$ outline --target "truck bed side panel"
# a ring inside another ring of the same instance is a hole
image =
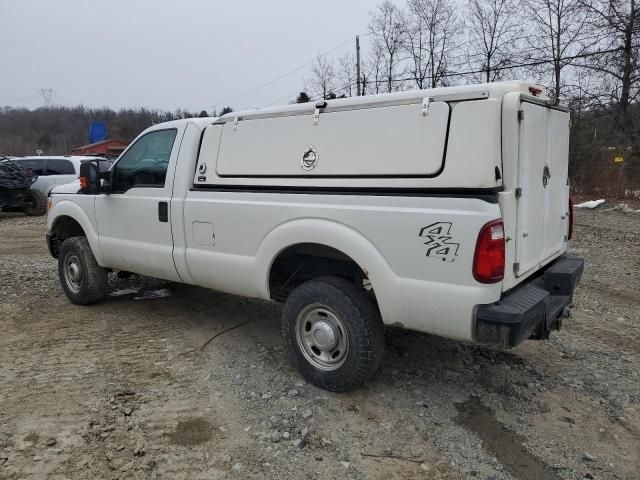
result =
[[[472,277],[472,264],[477,234],[483,224],[500,216],[498,204],[474,198],[460,198],[346,195],[312,195],[245,192],[190,191],[185,206],[186,256],[189,270],[195,283],[226,292],[268,298],[268,277],[271,264],[280,252],[288,246],[300,243],[318,243],[335,248],[350,256],[370,278],[386,324],[400,323],[405,327],[461,339],[472,339],[470,316],[474,305],[499,299],[500,285],[479,285]],[[213,245],[204,245],[194,232],[193,224],[211,224],[216,239]]]

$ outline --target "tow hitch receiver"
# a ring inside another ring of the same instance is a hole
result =
[[[476,341],[506,347],[514,347],[526,339],[547,339],[551,331],[560,329],[563,317],[568,319],[574,291],[580,280],[584,266],[584,259],[576,257],[562,256],[539,276],[505,294],[500,301],[490,304],[477,306],[475,331]]]

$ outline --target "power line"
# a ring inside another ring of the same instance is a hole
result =
[[[342,93],[346,93],[350,88],[356,87],[356,81],[343,86],[332,92],[331,93],[337,96]],[[289,94],[289,95],[273,101],[269,103],[262,106],[261,108],[268,107],[281,102],[292,97],[298,96],[295,94],[293,95]],[[313,102],[318,101],[323,99],[319,96],[317,97],[313,97],[309,96],[309,102]]]
[[[529,62],[499,67],[491,68],[492,71],[497,71],[508,70],[526,67],[537,66],[545,64],[551,64],[557,62],[570,62],[578,59],[618,52],[623,50],[623,47],[618,47],[613,49],[591,52],[584,52],[584,53],[571,56],[554,59],[548,59]],[[485,69],[446,73],[434,76],[426,76],[422,79],[445,78],[463,76],[481,73],[485,73],[487,69]],[[408,77],[406,78],[398,78],[390,80],[394,82],[411,81],[416,79],[413,77]],[[633,48],[638,48],[634,46]]]
[[[296,96],[299,94],[295,94],[293,95],[289,94],[285,96],[271,102],[263,105],[263,109],[265,107],[273,106],[271,105],[277,104],[286,100],[292,97],[292,96]]]
[[[225,105],[233,101],[248,95],[262,89],[275,83],[290,75],[299,71],[307,67],[312,64],[314,60],[312,59],[304,64],[277,77],[261,85],[251,89],[245,92],[220,102],[216,102],[216,105]],[[332,48],[321,54],[322,55],[327,55],[338,49],[342,47],[353,40],[356,36],[351,36],[351,37],[338,45]]]

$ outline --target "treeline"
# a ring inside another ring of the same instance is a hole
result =
[[[82,107],[56,107],[32,109],[4,107],[0,108],[0,153],[11,155],[35,155],[37,150],[42,150],[43,154],[67,154],[74,148],[88,143],[89,129],[92,121],[103,121],[107,123],[109,138],[128,142],[149,126],[170,120],[209,115],[205,110],[195,113],[180,110],[173,112],[144,109],[125,109],[117,111],[106,108],[95,109]],[[227,106],[223,112],[232,111]]]

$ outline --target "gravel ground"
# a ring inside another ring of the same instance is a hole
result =
[[[581,210],[576,217],[576,238],[570,249],[586,258],[586,271],[575,300],[574,317],[547,342],[528,342],[509,352],[409,332],[389,331],[383,367],[363,389],[347,394],[331,394],[306,384],[289,365],[279,337],[279,305],[133,276],[127,279],[111,278],[112,297],[98,305],[80,308],[69,303],[58,285],[55,261],[48,257],[44,243],[45,219],[0,215],[0,478],[97,479],[133,478],[210,479],[220,478],[487,479],[640,479],[640,214]],[[211,336],[248,320],[252,321],[220,335],[202,348]]]

